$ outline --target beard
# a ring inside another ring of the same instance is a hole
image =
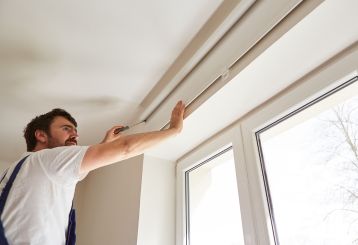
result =
[[[73,137],[68,138],[68,139],[63,142],[55,138],[50,135],[48,138],[48,142],[47,147],[51,149],[52,148],[64,146],[68,146],[77,145],[77,142],[75,138]]]

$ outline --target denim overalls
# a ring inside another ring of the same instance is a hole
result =
[[[0,197],[0,217],[1,218],[2,213],[9,193],[13,183],[21,167],[28,156],[27,156],[21,160],[16,166],[8,181],[3,190]],[[69,215],[69,219],[67,232],[66,237],[66,245],[74,245],[76,242],[76,236],[75,232],[76,226],[75,213],[75,209],[73,209],[73,204]],[[9,245],[7,240],[5,236],[4,229],[4,228],[0,218],[0,245]],[[3,178],[0,182],[1,183],[5,176],[5,174]]]

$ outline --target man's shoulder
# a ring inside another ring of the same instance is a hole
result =
[[[87,150],[88,146],[62,146],[60,147],[59,147],[44,149],[34,152],[32,152],[30,157],[33,159],[40,158],[42,159],[45,158],[47,159],[50,158],[54,159],[58,157],[62,157],[74,155],[78,154]]]
[[[34,154],[45,154],[55,152],[55,153],[59,152],[74,151],[79,151],[84,150],[88,148],[88,146],[79,146],[73,145],[75,146],[62,146],[51,148],[44,149],[31,153]]]

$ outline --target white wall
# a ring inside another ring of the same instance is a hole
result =
[[[140,204],[140,209],[138,233],[138,240],[137,245],[170,245],[175,243],[175,162],[173,162],[145,155],[143,163],[143,169]]]
[[[137,241],[138,220],[141,188],[141,183],[143,160],[143,156],[139,156],[122,162],[93,171],[83,182],[78,185],[76,196],[77,216],[77,244],[82,245],[92,245],[104,244],[109,245],[116,244],[135,245]]]
[[[0,175],[1,177],[3,173],[8,167],[11,163],[8,163],[10,162],[4,160],[0,160]]]
[[[77,240],[79,245],[104,244],[108,245],[115,244],[136,245],[169,245],[175,243],[175,162],[144,155],[143,155],[109,166],[96,170],[83,181],[77,185],[75,202],[77,213]]]

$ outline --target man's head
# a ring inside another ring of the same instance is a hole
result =
[[[45,114],[38,116],[31,120],[26,127],[24,131],[24,136],[26,140],[27,147],[27,151],[35,151],[41,149],[48,148],[52,148],[60,146],[72,145],[76,145],[78,137],[76,127],[77,127],[77,123],[73,117],[67,112],[65,110],[56,108],[49,112]]]

